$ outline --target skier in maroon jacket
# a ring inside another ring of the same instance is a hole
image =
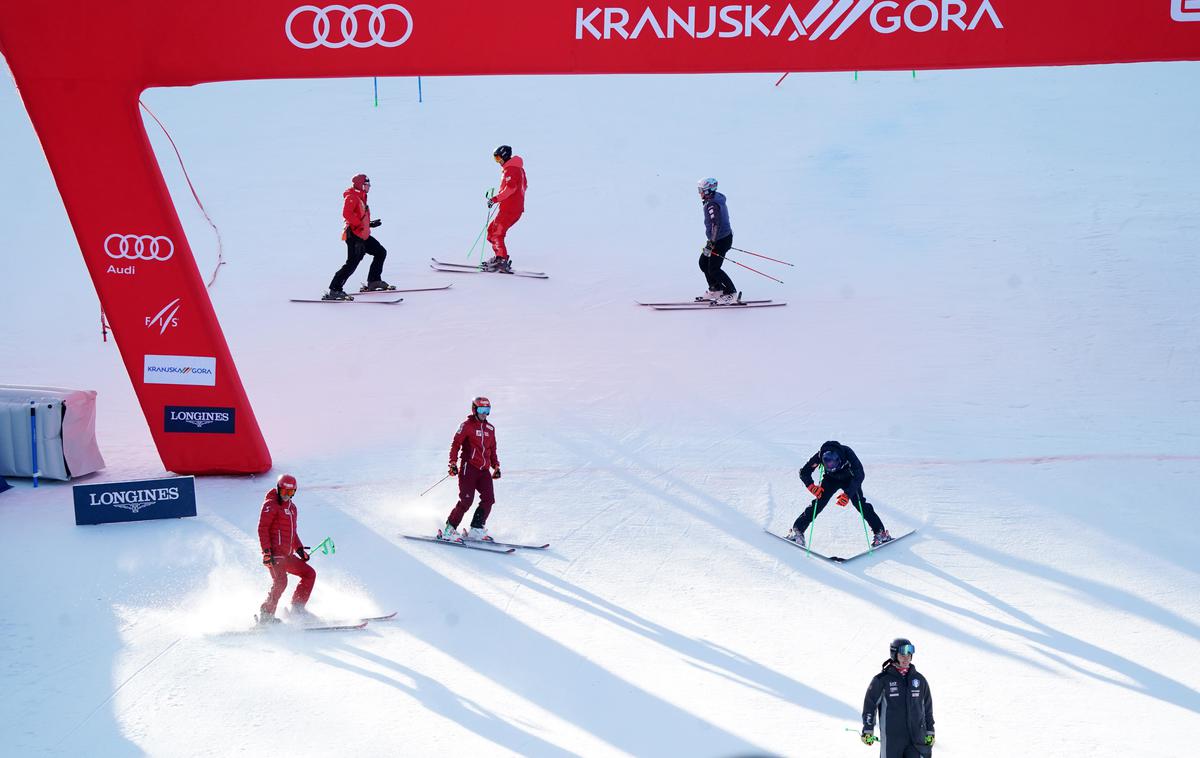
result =
[[[487,397],[476,397],[472,402],[472,413],[460,426],[453,439],[450,451],[448,473],[459,478],[459,500],[450,514],[444,527],[438,533],[438,538],[450,541],[464,542],[464,534],[457,531],[464,515],[470,508],[477,491],[481,501],[473,514],[470,531],[465,534],[465,539],[488,542],[493,541],[487,531],[485,524],[494,502],[493,480],[502,478],[498,459],[495,427],[487,421],[492,405]]]
[[[273,582],[266,600],[262,603],[258,620],[260,624],[276,623],[275,610],[288,582],[287,574],[293,574],[301,578],[292,597],[290,615],[302,618],[312,617],[305,607],[315,583],[316,572],[308,563],[310,557],[297,534],[297,510],[292,498],[298,489],[295,477],[287,473],[278,477],[276,487],[266,493],[260,517],[258,532],[262,554],[262,563],[269,570]]]

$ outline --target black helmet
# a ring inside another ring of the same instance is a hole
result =
[[[898,638],[893,640],[890,646],[890,657],[893,662],[897,661],[898,654],[904,654],[911,655],[915,654],[915,647],[910,640],[903,638]]]
[[[836,448],[831,447],[823,450],[821,458],[826,471],[829,472],[837,471],[845,462],[839,452]]]
[[[512,150],[511,146],[505,145],[501,145],[494,151],[493,156],[501,158],[501,161],[506,162],[512,158]]]

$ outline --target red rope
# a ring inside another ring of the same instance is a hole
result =
[[[157,117],[140,99],[139,104],[154,120],[160,127],[174,150],[192,195],[206,220],[213,229],[217,239],[218,255],[218,261],[211,277],[206,286],[211,287],[215,281],[221,266],[225,264],[223,257],[223,244],[219,230],[205,209],[191,181],[179,151],[165,126]]]

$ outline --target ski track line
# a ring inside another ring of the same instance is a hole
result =
[[[62,737],[56,745],[58,747],[83,726],[97,711],[108,703],[128,684],[136,677],[168,652],[184,638],[180,637],[173,641],[159,653],[140,667],[128,677],[101,702],[96,706],[74,727]]]

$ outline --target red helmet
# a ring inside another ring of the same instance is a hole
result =
[[[352,179],[352,186],[358,190],[363,190],[365,186],[370,184],[369,178],[364,174],[356,174]]]
[[[478,414],[480,408],[486,408],[485,415],[490,413],[491,404],[489,398],[481,396],[475,398],[472,402],[472,414]]]
[[[286,497],[289,498],[294,495],[297,490],[297,480],[292,474],[283,474],[278,477],[276,487],[280,496],[284,498],[286,490]]]

